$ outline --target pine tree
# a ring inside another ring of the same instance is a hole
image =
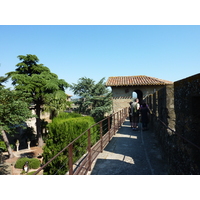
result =
[[[41,130],[41,122],[40,115],[42,110],[44,106],[49,100],[53,93],[53,95],[59,91],[63,93],[64,93],[64,89],[68,87],[70,85],[62,79],[58,79],[58,76],[50,71],[49,68],[46,67],[42,64],[38,64],[39,60],[36,55],[27,54],[26,56],[20,55],[18,57],[21,62],[16,65],[17,67],[15,71],[7,73],[8,76],[11,77],[13,85],[14,85],[16,90],[22,92],[24,96],[28,97],[26,98],[31,98],[31,103],[33,103],[33,109],[34,109],[37,116],[36,119],[36,125],[38,142],[38,146],[42,147],[43,143],[43,142]]]
[[[100,120],[101,119],[105,116],[105,114],[110,112],[111,111],[112,101],[112,93],[106,87],[104,82],[105,78],[103,78],[96,84],[95,85],[95,81],[89,78],[83,77],[78,80],[78,84],[73,84],[72,83],[71,88],[76,96],[77,95],[81,97],[76,103],[78,105],[80,114],[81,113],[86,114],[93,116],[96,120]]]
[[[5,84],[8,79],[8,77],[2,76],[0,76],[0,87],[5,87],[3,84],[4,82]]]

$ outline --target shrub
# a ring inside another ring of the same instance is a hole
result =
[[[49,131],[48,138],[47,138],[43,153],[44,163],[45,163],[54,156],[71,142],[79,136],[90,127],[95,123],[93,118],[88,116],[84,117],[79,114],[75,113],[63,113],[54,118],[52,122],[48,125]],[[68,150],[67,150],[61,154],[47,166],[44,169],[44,174],[64,174],[69,170],[67,165],[68,161]],[[73,155],[74,162],[78,160],[87,150],[87,132],[75,142],[73,146],[74,152],[73,151],[74,157]],[[91,131],[91,143],[95,145],[97,138],[97,129],[95,126]],[[61,170],[61,166],[63,166]],[[59,168],[59,173],[58,171]]]
[[[15,168],[23,169],[23,167],[26,161],[29,161],[29,158],[23,157],[25,158],[21,158],[16,161]]]
[[[4,141],[0,141],[0,150],[4,151],[3,152],[7,151],[7,149],[6,145]]]
[[[29,168],[32,169],[36,169],[40,167],[40,161],[38,159],[34,158],[29,158],[26,157],[18,159],[15,165],[15,168],[23,169],[23,167],[26,161],[27,163],[27,160],[29,164]]]
[[[30,158],[30,163],[29,164],[31,169],[35,169],[39,168],[41,163],[40,162],[38,159],[34,158],[32,158],[31,160]]]

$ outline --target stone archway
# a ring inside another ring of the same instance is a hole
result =
[[[132,94],[132,98],[138,98],[139,100],[140,105],[141,104],[143,100],[143,92],[140,90],[134,90]]]

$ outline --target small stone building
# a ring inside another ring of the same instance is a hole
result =
[[[141,76],[127,76],[109,77],[106,83],[106,86],[112,88],[113,98],[113,111],[116,112],[121,109],[129,106],[129,102],[133,101],[133,98],[137,98],[139,99],[139,103],[142,103],[143,99],[150,94],[151,94],[159,90],[166,85],[173,84],[173,82],[156,78],[143,75],[139,75]]]

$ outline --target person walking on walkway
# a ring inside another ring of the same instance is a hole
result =
[[[138,129],[139,117],[139,110],[140,106],[138,102],[139,102],[139,100],[137,97],[132,104],[131,106],[132,120],[132,124],[133,130],[137,130]]]
[[[129,109],[129,118],[131,126],[131,128],[133,128],[132,117],[131,106],[133,102],[128,103],[130,104]]]
[[[147,130],[147,124],[148,126],[150,112],[148,107],[147,107],[146,103],[143,103],[140,109],[141,117],[142,126],[143,130]]]

